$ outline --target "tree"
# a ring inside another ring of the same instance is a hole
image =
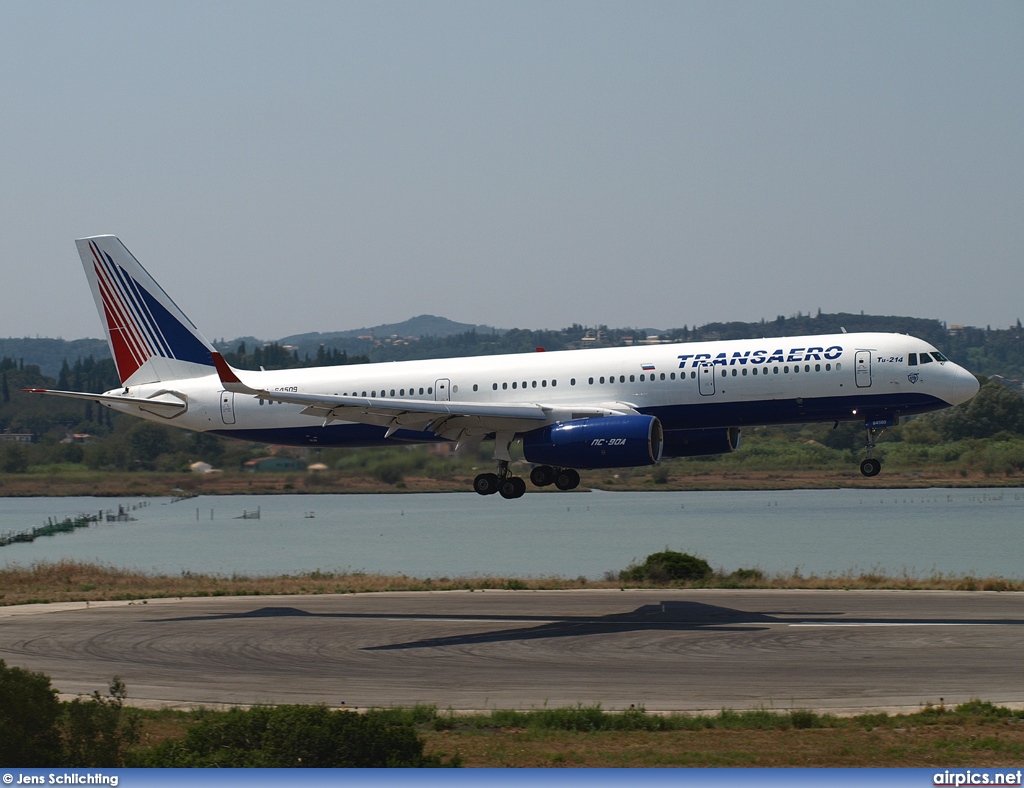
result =
[[[201,432],[196,432],[191,434],[190,445],[190,449],[200,460],[214,464],[219,463],[224,454],[225,448],[223,440],[217,436]]]
[[[61,760],[61,743],[58,726],[60,706],[56,690],[51,687],[49,678],[43,674],[8,666],[0,659],[0,767],[45,767],[58,765]]]
[[[1024,398],[996,382],[989,381],[982,386],[976,396],[968,402],[930,417],[931,425],[947,440],[958,440],[970,438],[988,438],[1001,433],[1024,434]]]
[[[25,473],[28,469],[29,462],[27,454],[23,448],[17,444],[8,444],[0,457],[0,470],[6,473]]]
[[[72,442],[64,445],[63,458],[65,462],[78,464],[82,462],[84,458],[84,447],[79,443]]]
[[[132,450],[133,458],[144,463],[151,463],[161,454],[172,449],[172,441],[167,427],[146,420],[134,425],[129,436],[129,444]]]

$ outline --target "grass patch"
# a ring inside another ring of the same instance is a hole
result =
[[[978,701],[952,708],[926,706],[917,714],[897,715],[877,714],[845,718],[799,710],[788,712],[759,709],[741,712],[726,709],[716,715],[651,715],[639,710],[604,712],[598,706],[521,712],[496,710],[485,714],[461,715],[440,712],[425,735],[428,753],[434,748],[459,757],[466,766],[489,767],[654,767],[687,766],[809,767],[1016,766],[1024,752],[1024,713]]]
[[[1024,713],[979,700],[952,708],[927,705],[915,714],[871,714],[845,718],[805,711],[725,710],[713,715],[649,714],[642,709],[606,711],[597,706],[518,711],[497,709],[482,713],[458,714],[430,706],[378,709],[372,711],[394,724],[413,725],[426,743],[425,754],[447,759],[457,757],[465,766],[484,767],[882,767],[1006,767],[1019,765],[1024,754]],[[183,739],[194,724],[228,712],[203,711],[141,711],[139,747],[152,747],[166,740]]]
[[[383,575],[354,572],[328,572],[320,570],[292,575],[270,576],[233,575],[229,577],[188,572],[175,576],[151,574],[104,565],[65,560],[56,562],[40,562],[27,567],[10,564],[0,569],[0,606],[34,603],[188,597],[335,594],[401,591],[486,590],[528,591],[565,589],[678,588],[863,589],[1024,591],[1024,580],[936,574],[921,578],[909,575],[890,577],[871,572],[803,576],[798,572],[770,575],[757,570],[717,571],[707,578],[686,581],[663,578],[621,580],[612,572],[604,579],[548,577],[523,579],[495,576],[413,578],[402,575]]]

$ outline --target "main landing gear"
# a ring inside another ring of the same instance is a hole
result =
[[[513,476],[508,469],[511,459],[509,451],[511,444],[515,438],[515,432],[502,432],[495,435],[495,450],[493,456],[497,463],[497,473],[482,473],[475,477],[473,487],[478,494],[487,496],[496,493],[507,499],[519,498],[525,494],[526,484],[524,480]],[[554,484],[559,490],[572,490],[580,485],[580,476],[576,470],[569,468],[556,468],[545,464],[533,468],[530,474],[530,480],[537,488]]]
[[[526,483],[522,478],[512,476],[508,468],[508,460],[498,460],[498,473],[482,473],[474,479],[473,488],[479,495],[490,495],[498,492],[503,498],[512,499],[521,497],[526,492]],[[530,475],[531,482],[539,488],[553,484],[560,490],[574,490],[580,483],[580,475],[573,469],[554,468],[545,465],[533,468]]]
[[[536,487],[543,487],[553,484],[560,490],[571,490],[579,486],[580,478],[578,472],[573,469],[554,468],[545,464],[531,469],[530,480]]]
[[[474,490],[481,495],[490,495],[498,492],[503,498],[510,499],[518,498],[525,494],[526,484],[524,480],[511,475],[508,468],[508,460],[498,460],[498,473],[486,473],[478,475],[474,480]]]

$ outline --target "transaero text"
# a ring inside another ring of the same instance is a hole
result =
[[[731,355],[726,352],[721,352],[714,356],[708,353],[679,355],[679,369],[687,368],[688,361],[691,369],[704,365],[725,365],[729,366],[751,364],[776,363],[791,363],[839,359],[842,355],[844,349],[840,346],[825,347],[790,348],[787,353],[784,349],[777,349],[770,352],[763,349],[748,351],[735,351]]]

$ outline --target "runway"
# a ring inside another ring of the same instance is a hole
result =
[[[870,710],[916,709],[925,702],[953,704],[977,698],[1012,706],[1024,706],[1024,594],[983,592],[693,590],[652,591],[584,590],[391,593],[386,594],[220,598],[26,606],[0,608],[0,657],[10,664],[45,672],[63,694],[103,691],[115,674],[127,681],[130,703],[159,706],[276,703],[321,703],[354,707],[425,704],[459,710],[601,704],[606,710],[642,706],[652,711],[744,709],[760,706],[852,713]]]

